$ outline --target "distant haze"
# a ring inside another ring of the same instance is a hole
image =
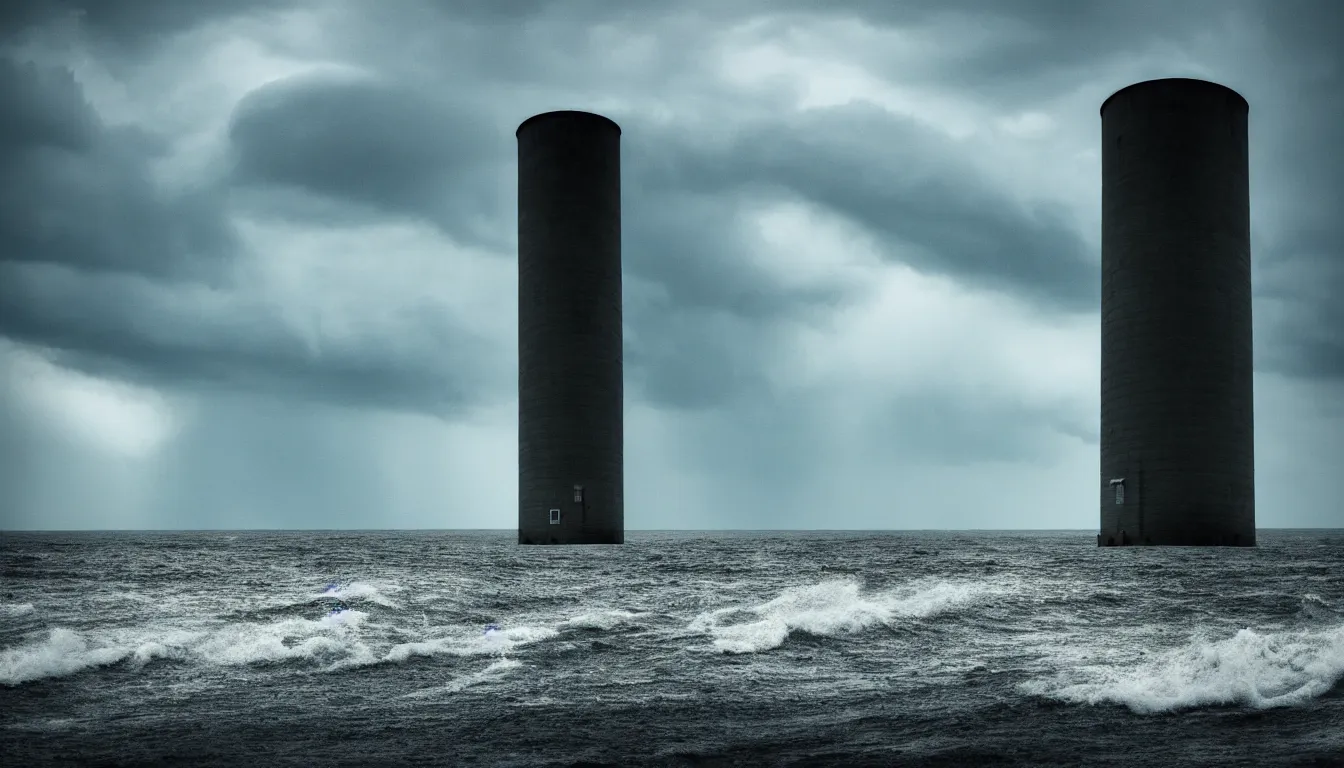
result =
[[[1249,100],[1255,298],[1257,521],[1262,528],[1344,525],[1337,487],[1344,451],[1344,75],[1338,45],[1344,2],[1214,0],[1105,2],[952,0],[603,3],[564,0],[123,2],[17,0],[0,14],[0,528],[513,528],[516,524],[516,126],[530,115],[554,109],[596,110],[623,126],[626,514],[628,529],[1097,528],[1101,101],[1123,85],[1158,77],[1204,77],[1235,89]]]

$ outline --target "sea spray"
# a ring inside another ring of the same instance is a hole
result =
[[[1123,705],[1135,712],[1147,714],[1210,706],[1239,705],[1261,709],[1301,704],[1327,692],[1344,677],[1344,624],[1321,630],[1261,632],[1246,628],[1220,640],[1195,640],[1177,648],[1158,653],[1154,658],[1127,666],[1094,666],[1065,670],[1054,678],[1029,680],[1018,687],[1024,693],[1072,703],[1093,704],[1110,703]]]
[[[851,579],[837,579],[811,585],[788,588],[776,597],[759,605],[727,607],[699,614],[688,626],[689,630],[711,634],[716,649],[735,654],[762,652],[780,647],[793,632],[829,637],[855,633],[880,625],[889,625],[902,620],[928,618],[957,609],[982,597],[1003,590],[1004,586],[973,582],[923,581],[886,591],[863,595],[858,581]]]

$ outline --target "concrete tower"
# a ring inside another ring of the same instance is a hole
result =
[[[1225,86],[1193,79],[1162,79],[1133,84],[1111,95],[1102,105],[1102,291],[1100,545],[1255,545],[1251,293],[1247,128],[1248,103]]]
[[[532,116],[518,127],[519,443],[519,544],[607,544],[623,542],[623,406],[620,127],[606,117],[578,111],[556,111]]]

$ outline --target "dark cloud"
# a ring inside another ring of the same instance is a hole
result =
[[[937,83],[972,93],[987,103],[1020,106],[1023,101],[1076,85],[1080,72],[1101,70],[1119,57],[1142,55],[1164,43],[1177,47],[1240,14],[1255,17],[1266,3],[1249,0],[1212,0],[1107,2],[1103,0],[761,0],[727,0],[703,4],[609,3],[598,0],[528,0],[506,3],[477,0],[441,5],[428,0],[405,0],[394,5],[400,10],[481,26],[496,36],[529,27],[576,30],[565,42],[539,50],[508,50],[495,46],[482,50],[503,77],[526,73],[528,79],[547,78],[583,45],[584,31],[599,25],[619,25],[635,31],[658,26],[678,29],[679,35],[668,43],[669,49],[695,51],[719,31],[746,23],[785,35],[790,29],[807,29],[815,20],[851,20],[873,27],[925,34],[946,44],[919,62],[895,56],[888,50],[847,47],[843,53],[860,58],[868,69],[892,82]],[[1285,15],[1331,0],[1286,0]],[[568,57],[556,56],[561,48],[572,54]],[[553,66],[534,67],[542,59]]]
[[[1330,0],[1196,0],[1176,4],[1155,0],[1128,2],[1078,2],[1074,0],[915,0],[893,4],[878,0],[839,0],[825,5],[807,0],[787,1],[777,8],[826,16],[851,15],[871,25],[921,30],[947,41],[956,53],[921,64],[893,60],[883,51],[857,51],[867,66],[894,82],[922,81],[974,95],[978,101],[1015,108],[1077,86],[1083,73],[1104,71],[1115,63],[1139,60],[1188,47],[1190,42],[1219,36],[1234,22],[1263,35],[1264,47],[1222,62],[1226,71],[1210,75],[1241,90],[1251,103],[1253,208],[1274,202],[1278,240],[1260,241],[1254,256],[1268,285],[1257,285],[1257,295],[1283,299],[1291,305],[1258,341],[1258,367],[1299,376],[1344,380],[1344,311],[1337,297],[1344,294],[1344,225],[1338,215],[1338,201],[1344,198],[1344,154],[1335,149],[1344,143],[1344,61],[1339,44],[1339,30],[1344,29],[1344,4]],[[1030,227],[1009,219],[999,222],[963,218],[971,232],[987,234],[1021,253],[1023,241],[1053,230],[1048,210]],[[1049,261],[1036,266],[1037,285],[1072,294],[1083,307],[1095,301],[1091,278],[1073,266],[1051,277]],[[1200,75],[1181,63],[1158,75]],[[937,215],[920,218],[920,229],[936,226]],[[1077,250],[1065,237],[1055,242],[1065,250]],[[979,42],[972,47],[958,45],[963,35]],[[962,185],[958,194],[975,194]]]
[[[7,155],[40,148],[77,153],[89,151],[102,131],[99,122],[84,99],[82,91],[70,71],[0,59],[0,98],[6,106],[6,119],[0,126],[0,146]]]
[[[725,311],[740,317],[765,322],[805,313],[809,307],[822,306],[832,307],[847,299],[853,290],[838,279],[800,287],[786,284],[779,276],[751,258],[751,252],[763,246],[743,220],[751,211],[745,202],[730,197],[689,193],[663,193],[647,188],[641,193],[631,194],[623,212],[623,266],[628,274],[657,284],[671,305],[686,310]]]
[[[838,278],[820,279],[799,285],[787,283],[778,272],[768,269],[758,253],[766,247],[748,219],[759,203],[785,201],[787,197],[761,189],[757,195],[743,194],[715,170],[716,156],[672,143],[660,132],[634,130],[624,141],[623,265],[626,276],[624,366],[639,395],[657,405],[681,409],[715,408],[769,387],[763,372],[791,323],[815,321],[857,297],[861,288]]]
[[[751,256],[767,247],[743,219],[761,204],[804,201],[843,216],[874,234],[890,259],[982,287],[1028,297],[1045,306],[1064,311],[1089,311],[1099,301],[1096,255],[1061,213],[1044,204],[1032,211],[999,192],[958,160],[953,142],[911,122],[876,109],[856,106],[822,110],[808,116],[740,124],[718,136],[688,133],[635,120],[626,121],[623,145],[625,174],[624,257],[627,275],[649,282],[662,292],[655,297],[627,289],[626,365],[640,392],[657,404],[679,408],[714,408],[767,386],[760,371],[769,364],[780,324],[817,319],[862,295],[863,288],[834,277],[791,286]]]
[[[500,244],[501,204],[494,181],[508,145],[505,137],[490,131],[477,120],[439,105],[431,96],[396,84],[352,77],[310,76],[274,82],[248,95],[238,106],[230,124],[230,139],[236,155],[235,181],[244,184],[279,185],[366,207],[373,216],[410,215],[439,223],[449,235],[468,242]]]
[[[837,279],[789,284],[752,256],[767,247],[743,220],[761,204],[803,201],[837,213],[871,231],[892,259],[993,289],[1027,296],[1066,311],[1092,309],[1097,300],[1096,256],[1060,214],[1045,205],[1026,209],[957,159],[958,146],[915,123],[872,109],[846,107],[801,117],[766,102],[756,106],[770,118],[752,121],[708,120],[693,114],[659,123],[642,114],[611,114],[623,124],[623,255],[626,274],[626,368],[635,392],[661,406],[698,409],[722,406],[764,386],[760,370],[769,365],[781,328],[794,321],[812,321],[859,296],[861,288]],[[392,67],[425,100],[438,100],[440,83],[415,79],[388,49],[403,46],[431,51],[434,71],[454,72],[453,109],[479,115],[497,136],[509,139],[496,170],[512,193],[512,127],[540,107],[536,89],[546,87],[546,102],[573,97],[576,107],[602,95],[584,85],[604,64],[591,29],[600,22],[639,30],[668,20],[681,33],[709,33],[719,22],[774,12],[761,3],[717,3],[689,13],[684,7],[590,3],[436,4],[405,1],[377,20],[353,13],[342,26],[361,62],[373,69]],[[390,188],[342,170],[342,183],[326,183],[329,170],[355,163],[356,151],[293,152],[322,171],[322,182],[302,175],[303,189],[421,216],[429,184],[403,173]],[[705,63],[692,54],[700,40],[666,41],[641,64],[640,75],[660,84],[694,76]],[[485,219],[497,232],[514,230],[512,205],[484,208],[438,193],[457,214],[438,218],[455,237],[466,239],[460,221]],[[320,111],[293,98],[294,109],[276,107],[272,127],[302,125]],[[412,147],[417,146],[421,116],[393,121]],[[477,189],[474,179],[455,172],[451,190]],[[424,167],[441,168],[454,163],[438,155]],[[457,149],[454,131],[440,128],[436,131]],[[704,72],[704,87],[714,90],[711,72]],[[340,216],[339,210],[324,208],[318,216]]]
[[[656,405],[680,409],[706,409],[724,406],[746,396],[757,396],[771,387],[764,372],[795,324],[821,322],[830,312],[860,296],[863,289],[838,279],[817,280],[800,285],[788,284],[751,255],[765,247],[743,218],[751,212],[749,204],[729,197],[648,189],[633,196],[623,212],[625,288],[624,296],[625,338],[624,365],[634,393]]]
[[[631,173],[642,188],[683,188],[714,191],[728,199],[738,196],[780,196],[782,191],[840,214],[870,230],[891,246],[889,256],[920,269],[965,280],[971,284],[1028,296],[1061,309],[1079,311],[1095,307],[1099,297],[1098,258],[1060,212],[1045,204],[1027,210],[1005,194],[993,191],[985,180],[957,161],[954,143],[907,120],[871,107],[850,106],[821,110],[795,118],[739,126],[733,139],[725,143],[685,141],[669,133],[657,137],[656,145],[667,157],[661,164],[639,164]],[[698,230],[700,223],[687,221],[686,231]]]
[[[1275,239],[1262,242],[1252,258],[1259,264],[1257,292],[1276,302],[1276,318],[1264,340],[1258,338],[1257,366],[1297,376],[1344,382],[1344,275],[1344,220],[1338,215],[1344,195],[1344,139],[1344,58],[1339,45],[1339,30],[1344,29],[1344,3],[1292,0],[1270,7],[1262,13],[1269,57],[1281,64],[1273,70],[1279,80],[1265,82],[1262,99],[1251,98],[1253,192],[1265,189],[1267,196],[1252,199],[1252,206],[1273,204]]]
[[[207,189],[166,196],[150,178],[150,164],[162,152],[162,144],[152,135],[129,128],[108,129],[92,110],[70,72],[0,58],[0,93],[7,110],[0,141],[0,261],[64,264],[83,269],[127,272],[164,278],[190,275],[199,279],[218,277],[221,265],[235,245],[231,228],[222,217],[220,200]]]
[[[59,12],[49,0],[11,0],[0,5],[0,42],[13,42],[21,35],[34,26],[59,16]]]
[[[1006,35],[955,61],[938,62],[936,77],[995,103],[1028,98],[1069,86],[1083,69],[1098,71],[1119,57],[1138,57],[1162,43],[1179,50],[1184,42],[1215,34],[1233,20],[1260,31],[1266,46],[1254,52],[1256,65],[1212,76],[1240,89],[1251,103],[1253,208],[1273,203],[1278,238],[1260,242],[1253,258],[1265,268],[1256,273],[1269,284],[1257,287],[1257,294],[1287,302],[1282,320],[1268,324],[1268,333],[1258,340],[1260,368],[1305,377],[1344,380],[1344,306],[1337,297],[1344,294],[1344,226],[1338,214],[1338,201],[1344,200],[1344,154],[1335,149],[1344,143],[1344,60],[1338,40],[1344,25],[1344,4],[1333,0],[1233,1],[1094,3],[1053,0],[1002,2],[995,0],[955,0],[951,2],[839,3],[875,22],[929,24],[941,18],[953,32],[957,13],[966,28],[986,28],[995,17],[1011,22]],[[885,73],[899,79],[903,74],[892,68]]]
[[[55,22],[77,20],[79,26],[95,40],[125,49],[159,42],[171,36],[194,28],[207,21],[291,6],[290,0],[230,0],[226,2],[181,2],[177,0],[6,0],[0,7],[0,39],[14,37],[29,29]]]
[[[0,332],[64,365],[153,385],[212,390],[166,462],[161,527],[183,526],[173,510],[207,509],[211,519],[263,526],[293,507],[351,526],[391,491],[368,473],[354,418],[306,419],[295,400],[455,415],[484,399],[512,397],[507,342],[488,348],[440,305],[407,305],[350,331],[301,327],[301,307],[285,306],[245,278],[251,259],[284,259],[285,252],[245,253],[229,222],[240,213],[323,230],[406,217],[431,223],[456,241],[511,256],[515,229],[513,128],[525,117],[552,108],[595,109],[623,125],[627,400],[681,411],[653,426],[671,437],[650,454],[691,464],[685,478],[717,504],[759,507],[746,518],[815,526],[818,503],[837,496],[827,484],[847,474],[870,490],[841,497],[876,500],[883,469],[1006,462],[1051,463],[1059,434],[1095,442],[1095,419],[1077,419],[1075,403],[1022,404],[1009,392],[938,391],[852,404],[863,424],[833,425],[836,392],[800,390],[783,367],[799,328],[824,325],[837,307],[865,296],[843,270],[804,282],[770,263],[770,244],[754,230],[753,214],[777,204],[812,206],[858,226],[885,257],[966,284],[1025,298],[1047,313],[1097,310],[1096,253],[1056,207],[1022,201],[962,157],[984,144],[960,144],[912,120],[855,105],[798,113],[796,82],[741,88],[724,79],[718,47],[725,39],[806,47],[810,56],[842,59],[896,86],[987,106],[1005,115],[1046,110],[1072,141],[1104,96],[1139,70],[1204,68],[1244,93],[1252,103],[1253,205],[1276,202],[1273,229],[1255,255],[1265,281],[1256,297],[1282,311],[1257,343],[1272,367],[1303,377],[1344,378],[1340,201],[1344,199],[1338,43],[1343,3],[1284,0],[1081,2],[1074,0],[727,0],[704,3],[614,3],[597,0],[386,0],[382,2],[13,0],[0,6],[0,38],[45,60],[84,61],[89,75],[143,103],[145,80],[173,88],[182,32],[232,17],[308,7],[319,12],[321,34],[305,35],[299,23],[222,26],[242,60],[257,46],[273,61],[346,64],[368,77],[303,76],[265,86],[236,105],[227,139],[232,162],[225,178],[199,177],[186,193],[155,182],[158,163],[200,140],[111,125],[98,118],[69,71],[7,64],[0,71]],[[109,464],[87,457],[17,409],[18,398],[0,402],[0,455],[36,446],[52,461],[0,464],[2,501],[32,510],[96,506],[93,494],[49,495],[74,472],[101,490]],[[861,28],[899,30],[922,54]],[[1266,47],[1222,54],[1223,36]],[[1071,118],[1046,106],[1087,99]],[[391,254],[368,254],[380,269],[399,269]],[[632,454],[651,447],[631,433]]]
[[[776,128],[745,137],[739,148],[753,155],[757,170],[765,179],[788,186],[804,197],[859,222],[888,241],[913,247],[899,249],[899,259],[917,268],[965,280],[970,284],[1016,293],[1072,311],[1095,306],[1099,293],[1095,258],[1079,233],[1048,205],[1029,211],[957,164],[951,141],[930,135],[908,122],[865,108],[839,108],[809,118],[791,132]]]
[[[284,319],[281,307],[246,299],[248,287],[236,282],[235,263],[241,246],[230,223],[225,187],[208,179],[184,192],[168,191],[154,181],[149,166],[165,151],[163,142],[142,130],[106,127],[90,107],[70,72],[0,59],[0,94],[9,109],[0,138],[0,334],[50,351],[64,364],[80,370],[159,385],[232,387],[365,406],[423,411],[444,416],[468,406],[494,384],[482,345],[454,327],[442,307],[406,307],[391,339],[376,336],[325,342],[320,350],[311,349]],[[363,124],[348,113],[323,115],[330,120],[350,119],[355,128],[343,144],[337,129],[309,143],[336,154],[350,152],[370,163],[365,178],[376,189],[410,202],[420,162],[429,160],[410,148],[402,155],[357,130]],[[332,168],[327,176],[302,162],[303,140],[279,147],[297,156],[250,154],[253,171],[337,186],[351,166]],[[379,102],[377,94],[356,102],[359,109],[405,106],[394,119],[414,111],[403,95]],[[215,298],[217,304],[200,308],[176,295],[179,290]],[[312,109],[334,106],[319,98]],[[397,177],[413,177],[398,189]],[[324,121],[306,123],[320,132]]]
[[[786,5],[830,16],[851,14],[872,25],[925,33],[948,42],[946,55],[933,54],[933,60],[912,72],[909,60],[891,61],[888,55],[876,50],[868,59],[877,74],[896,81],[937,80],[992,104],[1009,105],[1076,85],[1082,72],[1102,70],[1119,58],[1143,56],[1162,43],[1179,48],[1191,38],[1220,28],[1225,20],[1253,4],[1239,0],[1189,0],[1180,3],[1152,0],[1109,2],[1102,0],[914,0],[892,3],[875,0],[838,0],[834,4],[807,0],[786,0]]]
[[[284,319],[282,306],[246,298],[246,293],[198,292],[176,295],[139,278],[112,275],[90,276],[62,267],[36,268],[0,264],[0,329],[10,338],[48,349],[57,362],[77,370],[148,384],[274,393],[296,398],[448,416],[476,404],[499,386],[500,374],[485,343],[458,329],[440,307],[424,305],[402,307],[394,325],[329,335],[317,330],[312,343]]]
[[[238,154],[238,170],[242,177],[307,187],[321,193],[350,196],[375,203],[418,204],[451,158],[456,136],[423,99],[410,92],[361,79],[306,77],[276,81],[248,94],[236,108],[229,135]]]

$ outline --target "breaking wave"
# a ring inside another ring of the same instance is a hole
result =
[[[0,684],[17,685],[45,678],[65,676],[89,669],[127,662],[136,668],[157,659],[185,661],[222,666],[328,659],[369,653],[355,630],[367,617],[363,612],[351,610],[317,619],[291,618],[267,624],[230,623],[208,631],[168,630],[141,630],[136,632],[102,633],[93,636],[62,627],[52,629],[45,639],[0,651]]]
[[[0,651],[0,683],[14,685],[46,677],[64,676],[85,669],[115,663],[130,655],[136,649],[112,648],[89,648],[86,639],[69,629],[58,628],[53,630],[45,641],[22,647]]]
[[[430,657],[438,655],[471,656],[503,655],[511,650],[555,637],[559,633],[552,628],[542,627],[517,626],[486,635],[474,631],[446,637],[394,645],[379,661],[388,662],[403,662],[413,657]]]
[[[1210,706],[1238,705],[1258,709],[1297,705],[1327,693],[1344,677],[1344,625],[1322,630],[1261,633],[1244,628],[1231,637],[1215,641],[1195,641],[1132,667],[1082,667],[1050,680],[1033,680],[1019,685],[1020,692],[1075,704],[1118,703],[1141,715]]]
[[[998,590],[982,583],[922,582],[892,591],[863,596],[858,583],[852,580],[830,580],[814,585],[786,589],[777,598],[756,606],[724,608],[700,614],[688,625],[689,630],[711,634],[716,648],[726,653],[740,654],[761,652],[780,647],[794,631],[817,636],[833,636],[856,633],[879,625],[889,626],[904,619],[930,618],[973,602]]]
[[[377,585],[356,581],[344,584],[331,584],[322,592],[315,596],[319,598],[327,597],[354,601],[361,600],[370,602],[384,607],[396,609],[401,607],[400,603],[386,596],[384,592],[394,593],[402,590],[400,586],[391,584]]]
[[[458,628],[445,635],[415,642],[379,643],[361,631],[369,616],[360,610],[347,610],[313,619],[292,617],[267,623],[232,622],[207,630],[153,628],[115,632],[80,632],[66,628],[53,628],[45,638],[0,651],[0,684],[12,686],[123,663],[135,670],[155,660],[169,660],[209,666],[236,666],[301,662],[321,664],[329,671],[387,663],[402,663],[418,657],[452,656],[461,657],[499,656],[502,661],[510,651],[555,637],[560,630],[544,626],[513,626],[486,635],[475,629]],[[578,625],[616,625],[624,617],[594,614],[578,617]]]

